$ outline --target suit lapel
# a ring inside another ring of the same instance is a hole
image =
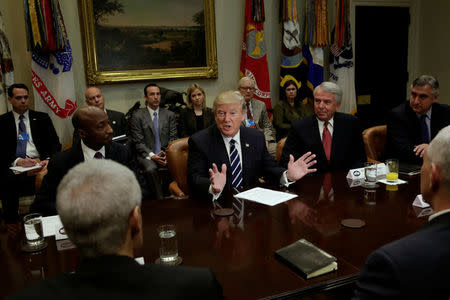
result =
[[[318,153],[314,153],[318,156],[318,160],[326,162],[327,161],[322,142],[317,119],[315,115],[314,115],[310,118],[312,118],[312,122],[313,138],[314,144],[318,145]]]
[[[151,117],[150,112],[147,106],[146,109],[145,107],[146,113],[144,115],[145,120],[149,125],[149,126],[152,131],[153,135],[155,135],[155,130],[153,124],[152,115]]]
[[[335,113],[334,118],[332,144],[330,156],[330,162],[332,162],[337,159],[339,158],[335,157],[337,154],[337,150],[335,149],[341,149],[338,145],[342,140],[342,139],[346,137],[341,136],[341,132],[339,129],[341,125],[341,120],[338,115],[339,114]]]
[[[231,178],[231,166],[225,144],[223,140],[223,138],[220,132],[217,127],[214,127],[214,134],[215,138],[214,141],[215,145],[211,148],[216,150],[217,166],[220,172],[221,170],[221,164],[224,163],[227,165],[227,182],[229,182]]]
[[[37,139],[38,135],[37,130],[37,120],[35,115],[34,112],[35,111],[29,110],[29,118],[31,134],[31,137],[33,137],[36,139]],[[34,142],[34,144],[36,144],[36,140],[33,140]]]

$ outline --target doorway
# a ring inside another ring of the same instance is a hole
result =
[[[406,95],[408,80],[408,35],[410,20],[410,12],[408,7],[376,6],[355,6],[355,85],[358,102],[358,113],[363,129],[377,125],[385,124],[387,114],[390,110],[406,100]]]

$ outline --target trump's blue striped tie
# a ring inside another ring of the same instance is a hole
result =
[[[243,181],[242,174],[242,170],[241,163],[238,151],[235,146],[235,140],[231,138],[230,143],[230,162],[232,170],[232,187],[238,187],[242,186],[242,179]]]

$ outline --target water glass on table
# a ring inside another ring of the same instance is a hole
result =
[[[176,232],[176,226],[172,224],[168,225],[163,225],[158,227],[158,235],[160,239],[160,252],[159,250],[160,255],[159,262],[162,264],[174,265],[179,264],[180,259],[178,255],[177,239]]]
[[[377,164],[370,162],[366,162],[364,167],[365,177],[365,185],[369,187],[374,187],[376,186],[377,176]]]
[[[386,166],[387,170],[386,179],[388,182],[396,182],[398,179],[399,166],[399,162],[398,159],[389,159],[387,160],[386,161]]]
[[[24,251],[36,251],[41,249],[45,247],[46,245],[43,233],[42,215],[37,213],[33,213],[27,215],[23,217],[25,235],[26,241],[24,247]]]

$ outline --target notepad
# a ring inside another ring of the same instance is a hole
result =
[[[315,277],[337,270],[337,265],[336,258],[304,239],[297,240],[298,241],[276,251],[275,256],[296,271],[300,273],[301,276],[307,279]]]

